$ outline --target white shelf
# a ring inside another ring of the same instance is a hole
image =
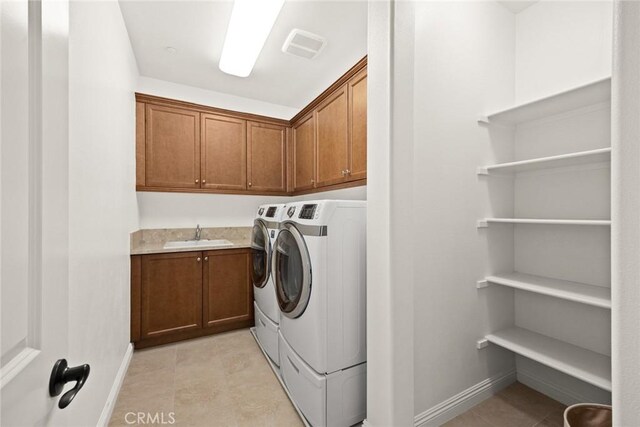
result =
[[[611,78],[610,77],[579,87],[570,89],[544,98],[490,114],[478,121],[489,123],[497,123],[513,125],[538,119],[554,115],[610,100],[611,96]]]
[[[513,272],[509,273],[499,274],[486,277],[486,281],[490,283],[514,288],[576,302],[607,309],[611,309],[611,293],[610,288],[596,286],[575,282]]]
[[[584,164],[604,162],[609,162],[611,155],[611,148],[603,148],[593,150],[571,153],[560,155],[513,162],[498,164],[478,168],[478,174],[484,175],[493,174],[509,174],[526,171],[564,167]]]
[[[566,219],[550,219],[504,218],[486,218],[478,221],[477,227],[481,228],[488,227],[491,223],[522,224],[556,225],[576,225],[599,226],[611,226],[611,220],[588,220]]]
[[[485,338],[490,342],[576,378],[605,390],[611,391],[611,358],[607,356],[543,335],[522,328],[515,327],[488,334]]]

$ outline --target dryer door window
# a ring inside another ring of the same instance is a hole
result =
[[[280,232],[276,241],[274,251],[274,272],[278,302],[282,313],[289,318],[299,317],[305,310],[309,301],[311,286],[311,268],[309,256],[303,237],[294,225],[288,224]]]
[[[270,254],[271,250],[270,245],[270,241],[267,228],[262,221],[256,220],[253,227],[251,241],[252,264],[251,275],[252,282],[256,287],[261,288],[265,286],[268,280],[270,272]]]

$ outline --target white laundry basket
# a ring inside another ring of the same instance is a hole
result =
[[[569,406],[564,413],[564,427],[612,427],[612,407],[608,405],[597,404],[593,403],[582,403]]]

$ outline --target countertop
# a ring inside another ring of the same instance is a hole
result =
[[[131,247],[130,254],[135,255],[169,253],[222,250],[244,248],[250,247],[251,231],[253,227],[217,227],[213,228],[202,228],[201,237],[202,240],[208,239],[212,240],[221,239],[225,239],[231,242],[233,246],[216,246],[210,247],[204,246],[180,248],[164,248],[165,243],[171,241],[190,240],[194,238],[195,232],[194,228],[162,229],[147,229],[139,230],[131,234]]]

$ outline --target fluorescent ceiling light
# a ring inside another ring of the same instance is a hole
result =
[[[220,70],[226,73],[241,77],[249,76],[284,3],[284,0],[235,0],[219,65]]]

